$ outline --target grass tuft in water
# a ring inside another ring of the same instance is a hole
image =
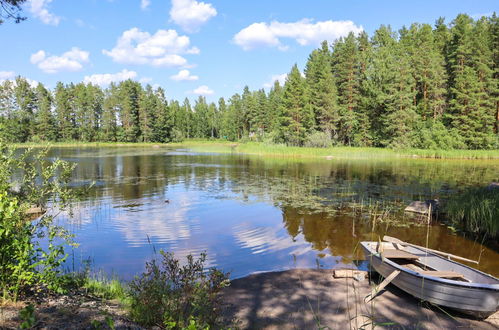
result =
[[[445,209],[449,222],[456,227],[472,233],[492,238],[499,238],[499,188],[485,187],[479,188],[471,188],[453,197],[450,197],[446,204]]]

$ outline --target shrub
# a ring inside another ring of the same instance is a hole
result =
[[[58,160],[51,162],[45,161],[47,150],[33,153],[29,150],[20,154],[0,143],[0,286],[3,292],[2,299],[16,300],[19,294],[31,290],[35,286],[42,286],[50,290],[59,292],[63,290],[64,279],[61,267],[67,256],[64,250],[64,246],[71,243],[71,236],[61,227],[53,225],[53,215],[45,214],[39,219],[32,221],[25,212],[31,205],[45,206],[49,199],[57,201],[57,205],[60,210],[66,209],[74,196],[68,187],[71,173],[74,167],[68,163]],[[44,238],[47,242],[47,248],[43,249],[40,243]]]
[[[146,263],[146,270],[140,277],[136,277],[130,284],[131,316],[134,321],[146,326],[157,326],[175,329],[188,327],[194,325],[201,328],[216,327],[220,322],[220,290],[229,285],[228,275],[216,269],[205,271],[204,266],[206,259],[206,254],[202,254],[196,261],[191,254],[187,258],[187,264],[182,266],[172,253],[161,251],[162,260],[159,265],[156,260]]]
[[[323,132],[316,131],[306,136],[304,144],[305,147],[322,148],[327,148],[332,146],[332,140],[330,134]]]

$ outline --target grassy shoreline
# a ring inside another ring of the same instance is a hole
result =
[[[350,147],[342,146],[338,147],[322,148],[295,147],[283,145],[266,144],[259,142],[232,142],[220,140],[193,140],[195,139],[177,143],[157,143],[95,142],[68,142],[34,143],[18,143],[13,145],[20,148],[23,147],[37,148],[49,146],[62,148],[65,147],[185,147],[201,152],[232,153],[246,154],[276,157],[299,158],[323,158],[330,159],[334,158],[357,159],[396,158],[415,158],[438,159],[495,159],[499,160],[499,150],[439,150],[417,149],[405,149],[397,150],[385,148],[365,147]]]

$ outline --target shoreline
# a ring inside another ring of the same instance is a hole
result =
[[[392,285],[387,286],[384,291],[369,303],[364,303],[364,298],[370,293],[372,288],[368,279],[358,282],[351,278],[334,279],[331,269],[294,269],[284,271],[259,273],[233,280],[223,294],[228,307],[225,313],[225,318],[238,320],[240,328],[287,329],[328,327],[335,328],[373,328],[377,326],[392,326],[406,328],[444,329],[463,327],[467,328],[496,329],[499,325],[499,311],[484,320],[478,320],[422,302]]]
[[[422,302],[392,285],[388,286],[374,299],[366,304],[365,297],[372,291],[372,286],[381,280],[376,274],[370,279],[357,281],[352,278],[333,278],[331,269],[293,269],[281,271],[272,271],[253,274],[232,280],[230,286],[222,290],[222,319],[228,325],[243,329],[286,329],[335,328],[372,329],[376,327],[390,327],[436,329],[467,328],[494,329],[499,328],[499,311],[484,320],[478,320],[459,313]],[[104,327],[109,316],[116,328],[145,329],[128,319],[126,307],[116,300],[104,299],[81,292],[72,292],[66,295],[48,297],[42,301],[35,302],[36,327],[55,329],[89,328],[99,324]],[[15,329],[20,325],[19,310],[34,301],[26,300],[13,304],[0,306],[0,328]]]
[[[436,159],[453,160],[499,160],[499,150],[446,150],[412,149],[395,150],[386,148],[337,146],[325,148],[295,147],[291,146],[272,144],[266,144],[262,142],[233,142],[221,140],[187,140],[182,142],[168,143],[140,142],[136,143],[126,142],[75,142],[13,143],[15,148],[43,148],[48,146],[61,148],[112,147],[149,147],[153,148],[170,147],[185,147],[200,152],[231,153],[285,158],[312,159],[323,159],[327,160],[336,159],[421,159],[432,160]]]

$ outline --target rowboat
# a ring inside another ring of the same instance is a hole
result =
[[[496,312],[499,306],[499,279],[470,267],[449,259],[452,255],[443,253],[396,240],[401,243],[364,241],[361,245],[372,268],[389,282],[413,296],[422,300],[480,318],[485,318]]]

